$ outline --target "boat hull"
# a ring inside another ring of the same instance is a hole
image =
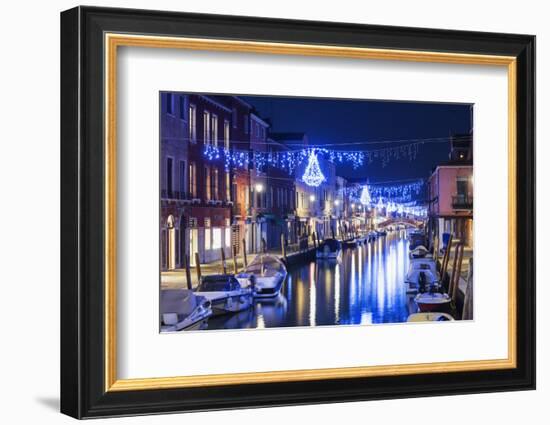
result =
[[[451,298],[447,294],[443,294],[439,293],[431,294],[424,293],[416,295],[415,301],[421,313],[422,312],[446,312],[450,311]]]

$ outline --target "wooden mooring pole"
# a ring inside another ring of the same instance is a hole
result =
[[[196,252],[195,255],[196,271],[198,282],[199,285],[201,281],[201,272],[200,261],[200,257],[198,252]]]
[[[227,274],[226,261],[225,256],[225,252],[223,247],[220,248],[221,253],[221,257],[223,270],[223,274]]]
[[[185,254],[185,270],[186,278],[187,288],[191,290],[192,288],[192,284],[190,266],[190,259],[188,254]]]
[[[285,242],[286,242],[285,236],[283,232],[281,232],[281,252],[282,256],[286,261],[286,246]]]
[[[234,274],[236,274],[238,273],[237,256],[237,247],[233,245],[232,250],[233,264]]]
[[[247,263],[246,244],[246,241],[243,237],[242,243],[243,251],[243,263],[245,268],[246,268],[248,264]]]

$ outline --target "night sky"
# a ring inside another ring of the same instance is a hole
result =
[[[271,132],[297,132],[306,133],[311,145],[341,144],[341,147],[331,147],[331,149],[354,150],[369,150],[392,146],[399,146],[401,142],[396,143],[346,146],[342,143],[390,141],[421,139],[446,138],[450,135],[468,133],[472,127],[471,105],[467,104],[351,100],[308,98],[248,96],[239,96],[244,100],[254,106],[261,117],[269,119],[272,125]],[[337,167],[337,174],[349,178],[367,178],[372,182],[378,182],[428,177],[434,166],[448,159],[450,145],[446,141],[442,143],[428,143],[419,147],[418,154],[414,162],[407,159],[393,160],[383,168],[379,160],[355,170],[349,164]]]

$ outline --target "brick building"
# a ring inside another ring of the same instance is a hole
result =
[[[185,255],[190,255],[191,264],[194,264],[194,253],[199,252],[201,262],[209,262],[221,258],[220,248],[224,248],[229,256],[231,241],[232,173],[224,169],[223,158],[210,161],[204,157],[204,146],[208,145],[229,147],[230,141],[231,109],[211,97],[198,95],[190,95],[175,93],[162,93],[160,97],[161,107],[161,147],[160,152],[161,212],[160,216],[161,268],[167,270],[183,267]]]

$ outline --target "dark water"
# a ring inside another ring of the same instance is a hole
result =
[[[404,281],[408,266],[408,243],[405,231],[395,231],[368,244],[344,251],[341,262],[331,261],[315,261],[291,270],[284,285],[281,295],[273,300],[257,301],[252,309],[235,314],[215,317],[208,320],[207,329],[231,329],[352,324],[389,323],[404,322],[410,313],[416,311],[414,301],[407,295]]]

